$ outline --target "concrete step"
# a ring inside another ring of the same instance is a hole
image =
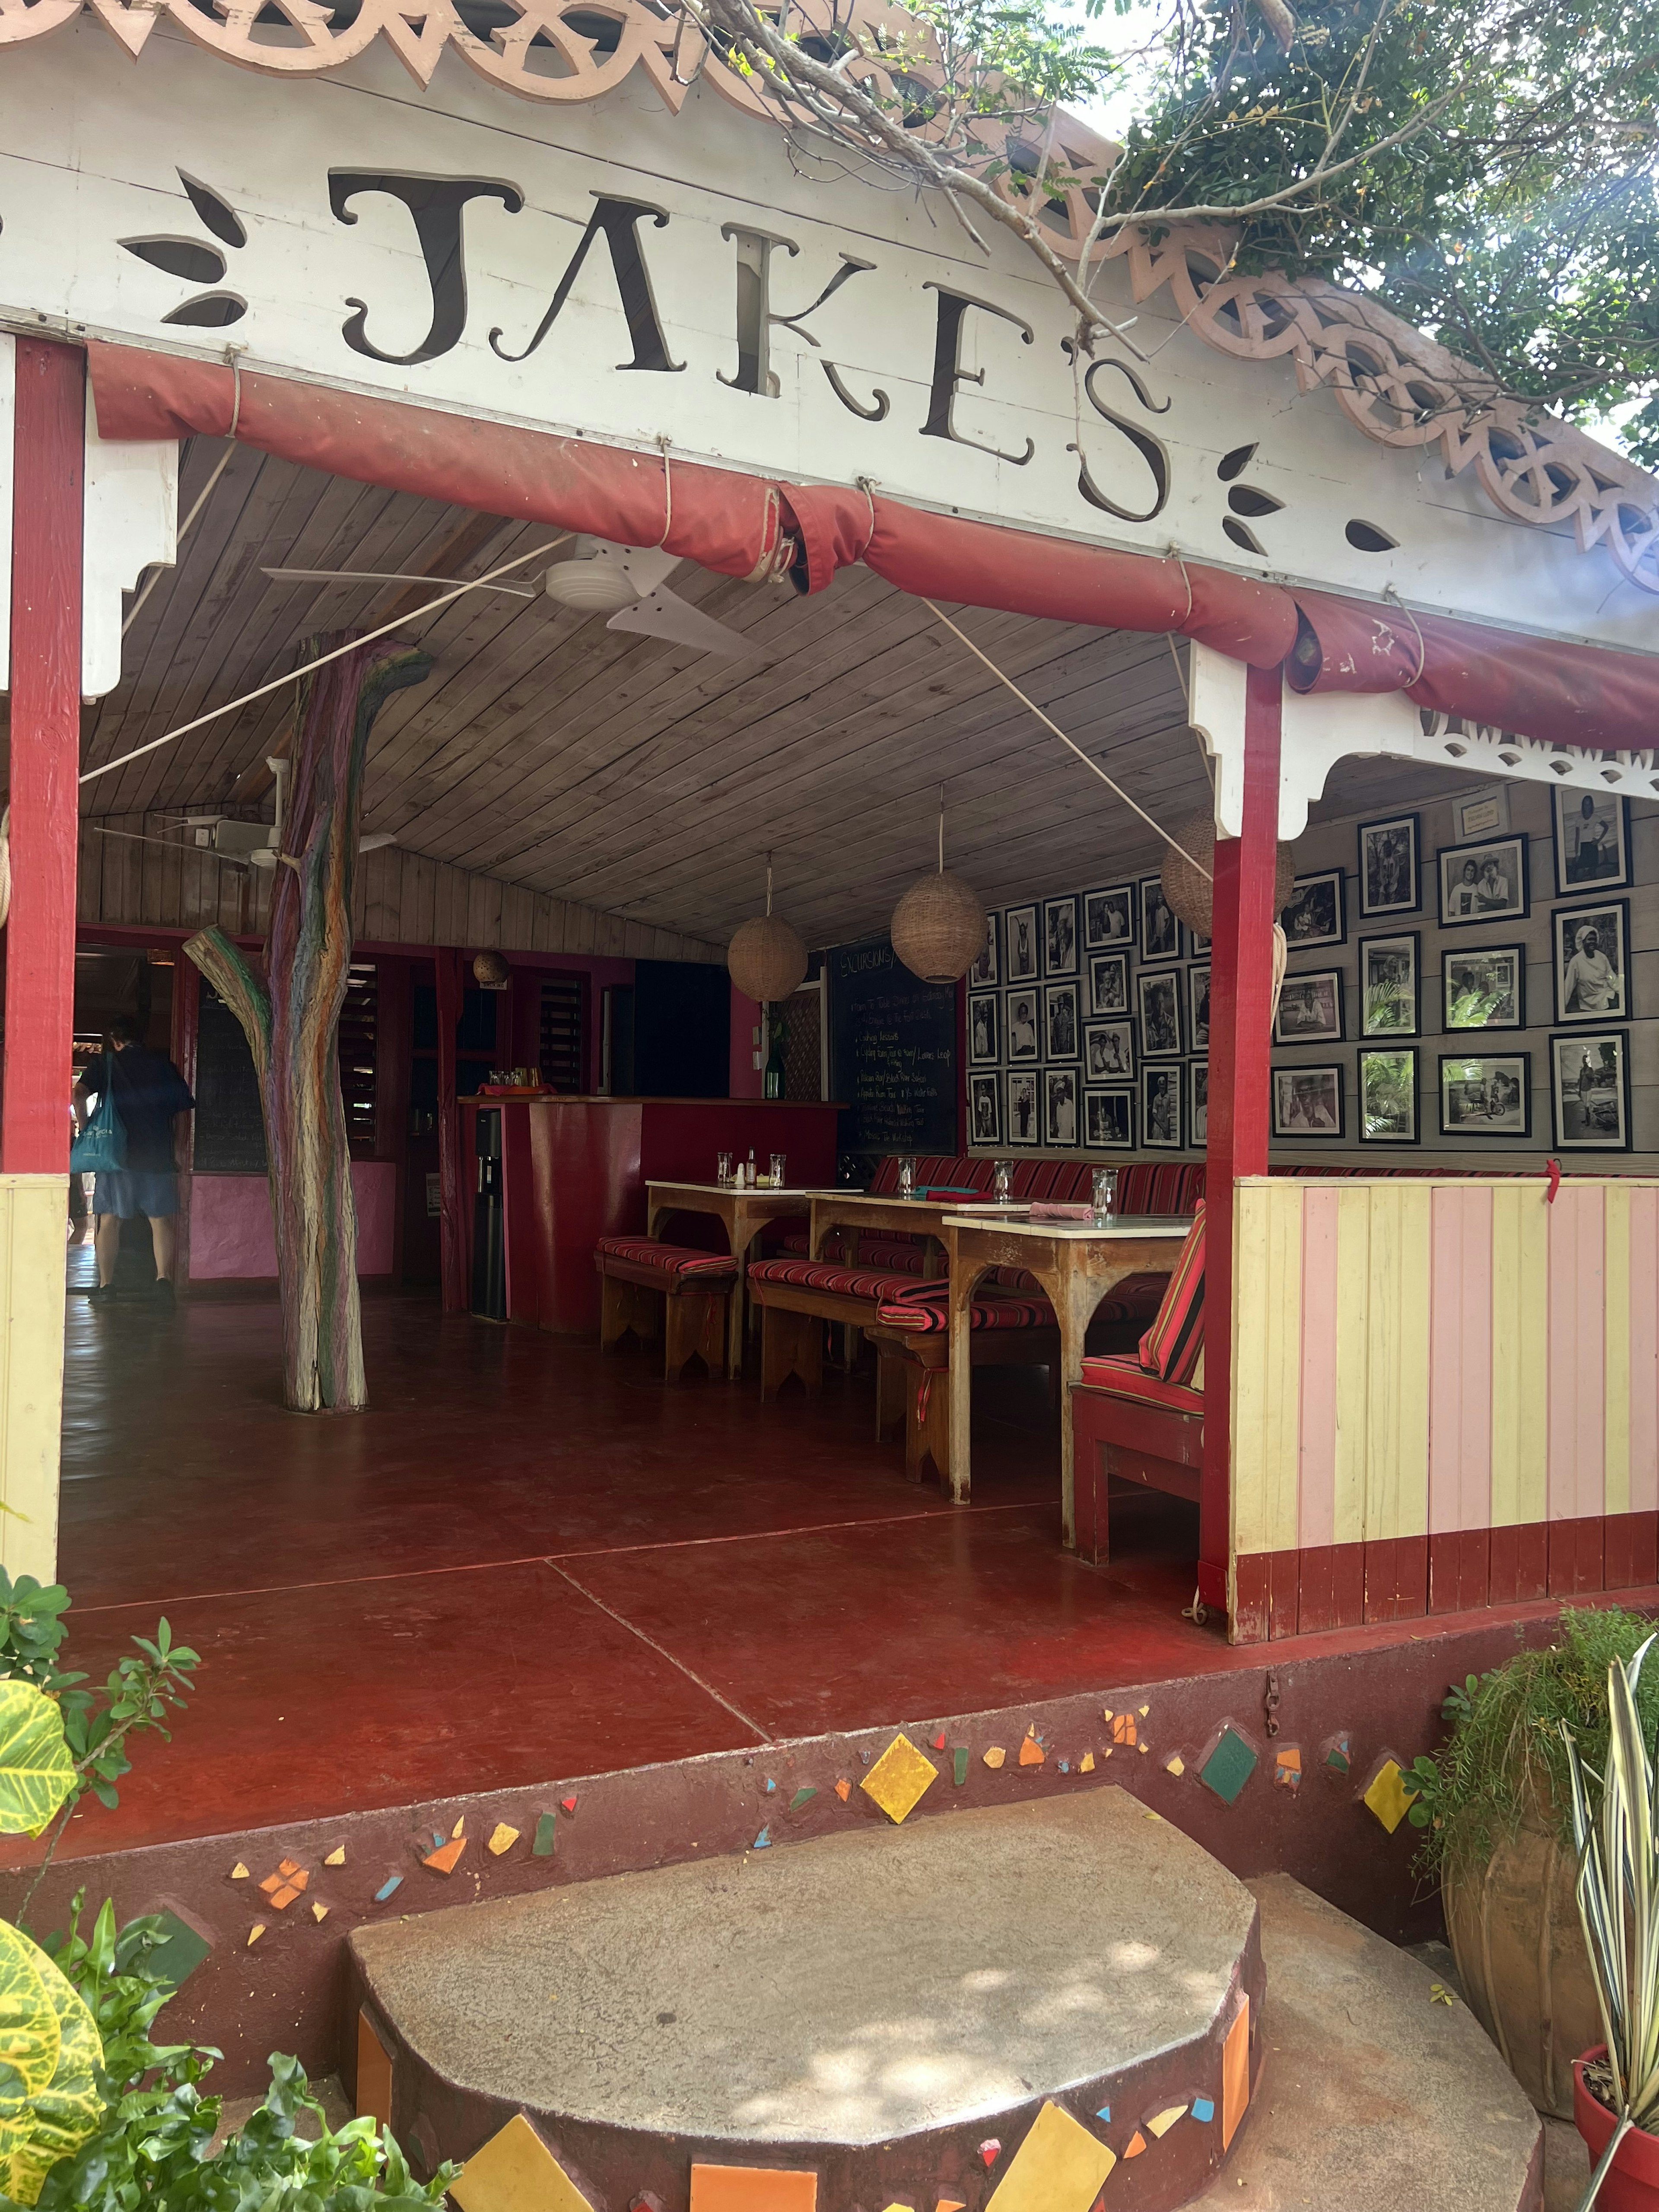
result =
[[[1200,1847],[1115,1787],[848,1834],[358,1929],[350,1939],[362,2002],[392,2059],[392,2126],[404,2142],[467,2157],[523,2112],[569,2179],[489,2188],[488,2154],[457,2193],[465,2212],[501,2212],[510,2203],[720,2212],[742,2202],[729,2169],[770,2172],[776,2212],[984,2203],[998,2190],[998,2212],[1088,2212],[1115,2165],[1114,2195],[1143,2212],[1184,2204],[1221,2166],[1224,2130],[1244,2112],[1263,1982],[1254,1897]]]
[[[1462,2003],[1436,2001],[1436,1973],[1285,1876],[1271,1875],[1249,1881],[1261,1909],[1261,1942],[1268,1975],[1261,2070],[1250,2118],[1225,2172],[1196,2200],[1202,2212],[1543,2212],[1544,2158],[1540,2120],[1474,2015]],[[1573,2167],[1578,2200],[1589,2171],[1581,2144]]]
[[[1541,2154],[1538,2120],[1468,2009],[1433,2002],[1431,1972],[1285,1876],[1241,1884],[1188,1838],[1115,1788],[839,1837],[368,1926],[353,1935],[355,1996],[392,2061],[392,2123],[406,2146],[474,2160],[455,2192],[463,2212],[1153,2212],[1190,2203],[1212,2212],[1540,2212]]]

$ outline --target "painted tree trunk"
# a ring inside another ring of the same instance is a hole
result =
[[[379,645],[346,654],[301,680],[288,799],[263,962],[251,962],[217,926],[198,933],[185,950],[237,1017],[248,1039],[260,1087],[282,1305],[285,1401],[296,1411],[358,1410],[367,1403],[356,1261],[356,1224],[337,1057],[337,1024],[346,990],[352,945],[352,895],[368,737],[382,703],[394,691],[424,679],[431,662],[418,648]],[[311,640],[301,653],[312,661],[346,640],[339,635]]]

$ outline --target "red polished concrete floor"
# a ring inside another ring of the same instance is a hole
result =
[[[647,1358],[439,1315],[432,1299],[411,1294],[366,1299],[363,1322],[373,1408],[358,1418],[298,1418],[280,1407],[276,1305],[198,1302],[166,1315],[137,1300],[100,1310],[70,1296],[60,1575],[72,1591],[71,1659],[98,1674],[161,1613],[203,1655],[199,1693],[170,1745],[143,1744],[117,1814],[77,1816],[66,1848],[77,1854],[659,1761],[946,1709],[962,1712],[1229,1664],[1222,1638],[1180,1618],[1193,1593],[1194,1509],[1149,1496],[1115,1516],[1120,1557],[1105,1571],[1083,1565],[1059,1547],[1057,1449],[1041,1377],[1004,1370],[976,1379],[975,1504],[962,1510],[904,1480],[901,1448],[874,1443],[872,1383],[836,1377],[819,1402],[760,1403],[754,1383],[665,1389]]]

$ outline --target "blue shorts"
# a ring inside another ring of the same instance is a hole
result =
[[[94,1177],[93,1210],[95,1214],[113,1215],[124,1219],[140,1215],[154,1219],[173,1217],[178,1212],[178,1179],[174,1171],[118,1170],[98,1172]]]

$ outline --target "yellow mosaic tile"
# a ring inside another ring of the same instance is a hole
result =
[[[938,1777],[939,1770],[901,1732],[861,1780],[860,1788],[896,1824],[902,1823]]]
[[[593,2212],[589,2200],[576,2186],[525,2116],[520,2112],[466,2161],[461,2175],[452,2185],[449,2194],[464,2212]]]
[[[520,1831],[506,1823],[497,1823],[488,1841],[487,1848],[492,1855],[500,1856],[507,1852],[519,1838]]]
[[[1396,1760],[1386,1759],[1364,1795],[1364,1802],[1389,1834],[1395,1832],[1416,1794],[1405,1787],[1401,1771]]]
[[[1114,2152],[1068,2113],[1051,2101],[1044,2104],[988,2202],[987,2212],[1089,2212],[1117,2161]]]

